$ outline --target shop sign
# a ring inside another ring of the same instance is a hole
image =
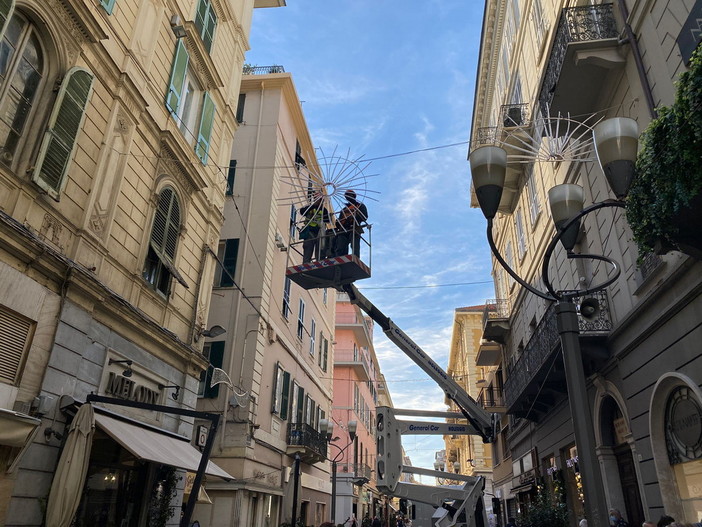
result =
[[[702,410],[694,393],[687,387],[681,387],[675,389],[669,397],[666,410],[665,421],[666,439],[670,461],[674,464],[702,458]]]
[[[625,438],[629,431],[625,418],[621,417],[621,418],[614,419],[613,423],[614,427],[616,445],[620,445],[625,443]]]
[[[151,404],[157,404],[160,398],[160,392],[140,384],[133,380],[113,372],[109,372],[108,378],[105,387],[104,391],[106,395],[137,402]]]
[[[577,470],[578,458],[577,454],[576,456],[570,458],[566,460],[566,466],[569,468],[573,468]]]
[[[535,482],[535,473],[534,469],[524,473],[519,476],[519,481],[520,485],[530,484]]]

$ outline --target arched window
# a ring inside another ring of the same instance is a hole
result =
[[[17,148],[35,103],[41,82],[45,74],[45,56],[36,29],[25,17],[18,13],[8,17],[7,15],[12,12],[5,1],[0,4],[0,20],[3,36],[0,47],[0,162],[8,166],[12,164],[17,152]]]
[[[175,267],[174,262],[181,225],[181,214],[180,205],[176,194],[172,188],[166,187],[161,191],[156,209],[153,223],[151,236],[143,273],[144,279],[157,290],[167,296],[170,292],[171,278],[174,278],[185,287],[189,287]]]

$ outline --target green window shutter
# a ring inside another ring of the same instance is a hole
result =
[[[8,23],[14,11],[14,0],[0,0],[0,40],[3,36]]]
[[[211,136],[214,120],[216,110],[215,105],[210,96],[206,91],[203,99],[203,103],[197,143],[195,150],[198,157],[204,165],[207,164]]]
[[[298,392],[297,411],[296,422],[302,425],[303,421],[305,408],[305,391],[301,386]]]
[[[284,420],[288,418],[289,395],[290,389],[290,372],[284,372],[283,377],[283,385],[282,390],[281,401],[280,418]]]
[[[77,135],[82,126],[85,116],[85,110],[92,91],[94,76],[84,68],[72,68],[66,75],[59,90],[33,173],[33,179],[56,200],[65,182],[64,177],[70,160],[75,149]]]
[[[237,161],[235,160],[230,160],[230,163],[228,169],[227,181],[227,185],[225,193],[226,196],[233,196],[233,186],[235,181],[235,177]]]
[[[225,341],[210,342],[210,348],[209,361],[212,368],[208,368],[208,372],[206,378],[206,382],[203,397],[206,398],[217,398],[219,391],[219,383],[213,387],[210,387],[211,380],[214,368],[221,368],[223,364],[223,358],[225,343]]]
[[[230,287],[234,285],[233,277],[236,269],[237,257],[238,253],[239,239],[228,239],[225,243],[225,249],[223,257],[223,267],[229,274],[222,272],[222,276],[220,282],[220,287]]]
[[[185,79],[187,71],[189,56],[182,40],[178,40],[174,57],[167,95],[166,96],[165,104],[168,110],[173,114],[177,112],[180,102],[184,86]]]
[[[116,0],[100,0],[100,3],[105,10],[108,14],[112,14]]]
[[[212,45],[217,22],[216,14],[210,0],[199,0],[195,18],[195,25],[198,32],[208,53],[210,52]]]

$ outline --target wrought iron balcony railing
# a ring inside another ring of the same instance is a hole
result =
[[[501,389],[494,387],[489,387],[482,389],[478,396],[477,402],[485,409],[489,409],[497,407],[503,407],[504,403],[503,394]]]
[[[311,457],[318,457],[322,459],[326,458],[327,452],[327,446],[326,437],[311,426],[304,423],[289,423],[287,431],[287,445],[303,447],[310,452]]]
[[[284,73],[285,71],[283,65],[258,66],[244,65],[243,70],[243,74],[248,75],[260,75],[280,73]]]
[[[521,103],[517,104],[512,104],[502,105],[501,110],[502,122],[503,128],[511,128],[528,126],[530,121],[529,116],[529,107],[528,103]]]
[[[497,144],[498,127],[482,127],[477,129],[470,146],[470,150],[473,150],[481,146],[489,145],[493,145]]]
[[[618,37],[617,27],[613,11],[613,3],[601,4],[567,8],[562,11],[542,85],[539,97],[540,111],[545,114],[547,108],[553,100],[553,95],[565,60],[568,44],[578,42],[586,42],[614,38]]]
[[[503,387],[505,404],[509,410],[520,397],[529,384],[559,345],[559,337],[555,312],[555,304],[551,304],[542,318],[520,356],[508,369],[508,375]],[[599,311],[596,315],[588,319],[578,314],[579,328],[581,335],[603,334],[611,331],[612,325],[606,291],[601,291],[588,296],[597,299]],[[583,300],[581,297],[576,303],[578,309]]]

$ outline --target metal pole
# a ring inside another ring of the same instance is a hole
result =
[[[570,298],[558,299],[555,310],[560,337],[570,406],[578,455],[578,466],[583,481],[586,515],[589,527],[609,527],[607,506],[603,483],[602,471],[596,453],[594,435],[594,427],[587,392],[579,338],[579,327],[575,306]]]
[[[292,527],[296,527],[297,525],[296,518],[297,520],[297,510],[298,494],[299,480],[300,462],[300,458],[299,454],[295,454],[294,471],[294,476],[293,480],[294,484],[293,494],[292,515],[291,523]]]
[[[337,473],[336,475],[337,467],[337,463],[334,459],[332,462],[332,478],[331,482],[332,486],[331,493],[331,520],[335,526],[339,524],[336,519],[336,481]]]

